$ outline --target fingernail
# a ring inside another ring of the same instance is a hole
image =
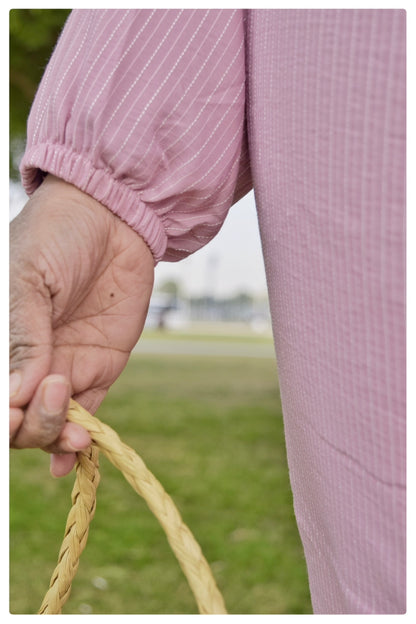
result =
[[[69,388],[67,383],[62,380],[51,380],[46,383],[43,393],[42,403],[45,413],[49,415],[56,415],[61,413],[67,400]]]
[[[18,392],[20,388],[22,379],[22,375],[21,375],[20,371],[13,371],[9,376],[9,398],[13,398]]]

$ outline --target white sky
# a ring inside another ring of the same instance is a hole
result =
[[[267,291],[262,253],[253,193],[251,192],[231,208],[222,228],[215,238],[202,249],[183,260],[177,263],[160,263],[156,269],[156,286],[168,279],[175,279],[179,282],[184,293],[193,295],[206,294],[217,296],[224,296],[236,294],[240,292],[248,292],[255,295],[264,295]]]
[[[251,192],[231,208],[222,228],[216,237],[202,249],[182,261],[174,263],[162,262],[156,267],[155,289],[165,281],[173,279],[179,283],[184,295],[196,295],[209,294],[213,296],[231,296],[240,292],[247,292],[254,295],[265,295],[267,291],[261,247],[253,192]],[[14,218],[28,199],[20,184],[10,183],[10,219]]]

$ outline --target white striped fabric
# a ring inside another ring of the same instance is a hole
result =
[[[82,10],[72,12],[45,73],[32,109],[29,121],[27,150],[22,165],[22,179],[30,194],[40,182],[45,170],[74,184],[107,206],[143,236],[152,250],[155,260],[177,260],[201,247],[218,232],[231,205],[251,188],[245,127],[245,63],[243,10],[212,11],[196,10]]]

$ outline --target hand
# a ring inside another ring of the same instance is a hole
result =
[[[70,396],[92,413],[96,411],[110,386],[121,373],[143,329],[153,284],[154,266],[153,256],[142,238],[125,223],[93,198],[59,179],[48,175],[10,227],[10,443],[13,448],[41,448],[52,454],[51,471],[56,477],[69,473],[75,462],[75,452],[90,445],[89,435],[81,426],[65,421]]]

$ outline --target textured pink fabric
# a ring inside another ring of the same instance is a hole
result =
[[[156,259],[176,260],[204,245],[218,230],[232,202],[254,185],[266,267],[284,416],[289,467],[297,521],[304,546],[315,613],[403,613],[405,609],[405,34],[405,11],[396,10],[329,10],[169,11],[74,11],[46,71],[30,117],[27,150],[22,163],[22,180],[30,194],[40,183],[44,172],[52,172],[96,197],[145,237]]]
[[[405,611],[405,100],[405,13],[401,11],[302,11],[250,12],[248,24],[248,120],[252,169],[274,325],[289,464],[297,520],[304,545],[315,613],[388,613]]]

